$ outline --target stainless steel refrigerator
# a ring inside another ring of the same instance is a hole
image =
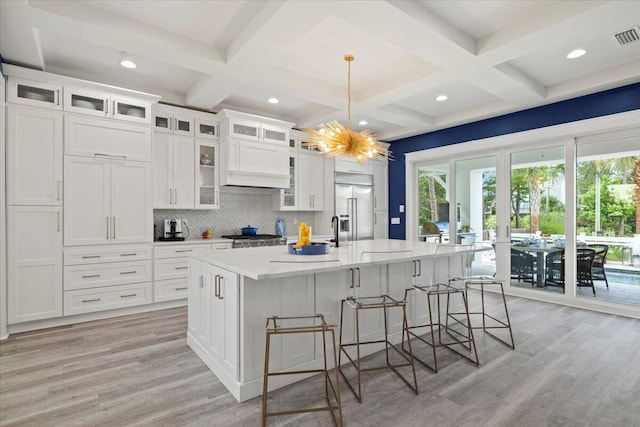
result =
[[[339,238],[341,242],[347,241],[373,239],[374,230],[373,181],[373,176],[360,174],[336,172],[335,179],[335,214],[339,220]]]

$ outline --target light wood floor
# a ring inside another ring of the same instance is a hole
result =
[[[476,335],[481,364],[478,368],[444,350],[439,352],[440,373],[434,374],[417,364],[420,395],[416,395],[392,373],[383,371],[365,374],[364,401],[360,405],[343,383],[341,387],[345,425],[358,426],[640,426],[640,321],[517,298],[509,298],[509,306],[514,326],[517,349],[512,351],[478,331]],[[0,426],[130,426],[255,426],[260,424],[260,398],[239,404],[186,345],[186,309],[179,308],[14,335],[0,343]],[[270,403],[273,407],[289,400],[312,400],[310,395],[323,389],[323,381],[313,378],[270,394]],[[305,426],[332,425],[327,412],[270,419],[270,425]],[[368,361],[374,363],[383,357],[377,354]]]

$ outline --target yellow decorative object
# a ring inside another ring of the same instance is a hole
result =
[[[346,128],[335,120],[328,123],[320,124],[319,130],[307,129],[302,129],[312,137],[310,145],[318,148],[322,151],[331,156],[347,155],[355,158],[358,162],[363,163],[369,159],[384,159],[390,156],[388,149],[379,143],[373,133],[367,130],[359,131],[355,131],[351,129],[351,86],[350,82],[351,72],[351,63],[354,59],[353,55],[348,54],[343,57],[348,64],[348,93],[347,126]]]
[[[311,245],[310,236],[311,232],[311,228],[306,225],[306,223],[302,222],[301,222],[299,226],[299,237],[298,241],[294,246],[294,247],[299,249],[300,247],[305,246],[309,246]]]

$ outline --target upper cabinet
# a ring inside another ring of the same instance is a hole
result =
[[[96,157],[112,157],[135,161],[151,162],[151,146],[152,138],[151,129],[147,126],[116,122],[94,118],[71,115],[65,117],[64,126],[65,135],[64,154],[69,155]]]
[[[160,104],[154,106],[153,121],[154,130],[160,132],[167,132],[185,136],[194,136],[194,125],[195,119],[186,114],[181,114],[172,110],[171,108]]]
[[[215,140],[219,140],[219,125],[217,121],[218,120],[197,117],[195,119],[195,134],[196,138],[201,138]]]
[[[114,94],[108,92],[70,86],[65,86],[64,91],[64,110],[76,113],[128,121],[147,124],[151,123],[151,102],[120,95]]]
[[[60,110],[62,109],[62,85],[41,82],[24,79],[19,77],[9,76],[7,88],[7,102],[12,103],[16,103]]]
[[[7,204],[12,205],[40,205],[55,206],[62,205],[62,181],[63,123],[62,112],[20,105],[11,105],[7,106]]]
[[[196,151],[195,149],[197,167],[195,181],[195,209],[219,209],[219,147],[218,143],[201,139],[196,139]]]

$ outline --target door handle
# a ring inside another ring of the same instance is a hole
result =
[[[106,239],[109,239],[109,217],[105,217],[106,221]]]
[[[57,231],[60,232],[61,230],[60,212],[57,212]]]
[[[357,278],[358,276],[357,283],[357,287],[360,288],[361,286],[361,275],[360,268],[358,267],[356,268],[357,272]]]
[[[116,237],[116,216],[112,217],[112,224],[113,226],[112,237],[115,241]]]
[[[352,289],[355,287],[355,269],[353,268],[348,269],[351,271],[351,283],[349,287]]]
[[[223,276],[219,275],[218,284],[218,298],[222,300],[224,298],[222,295],[221,281],[225,278]]]

